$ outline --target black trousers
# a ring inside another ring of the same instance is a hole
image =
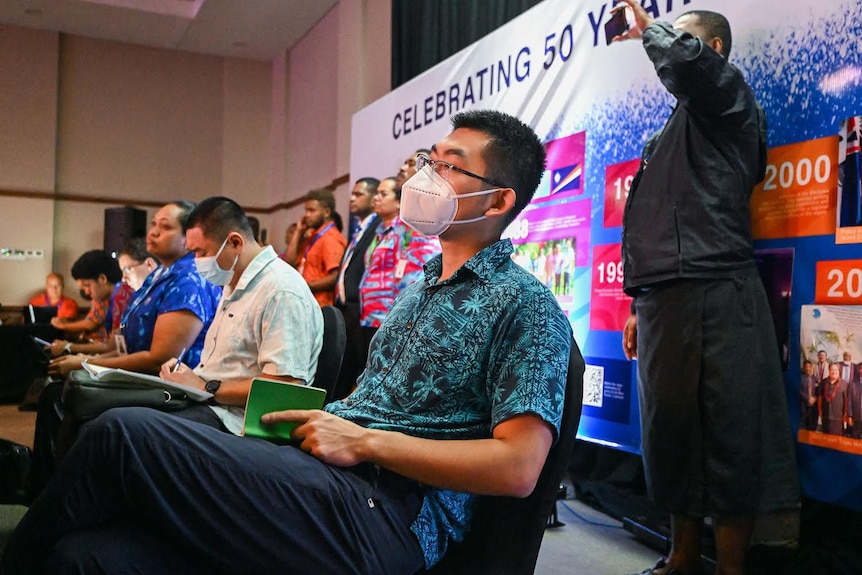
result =
[[[44,388],[38,399],[36,409],[37,413],[31,462],[27,491],[29,500],[34,499],[43,489],[48,480],[54,474],[56,456],[60,431],[64,417],[64,412],[61,400],[63,386],[63,382],[53,382]]]
[[[42,392],[38,399],[34,439],[30,468],[27,481],[26,496],[28,502],[36,498],[42,491],[55,470],[57,463],[63,459],[77,438],[82,423],[67,414],[62,401],[64,381],[50,383]],[[224,432],[229,432],[217,415],[207,405],[199,404],[183,409],[171,412],[175,416],[204,424]]]
[[[375,573],[414,573],[424,565],[422,550],[410,528],[422,506],[423,490],[417,483],[367,463],[349,468],[332,467],[291,446],[278,446],[262,440],[242,438],[168,414],[145,408],[120,408],[107,411],[86,426],[47,486],[11,535],[0,559],[0,572],[4,575],[87,573],[136,574],[191,573]]]

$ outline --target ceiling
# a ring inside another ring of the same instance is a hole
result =
[[[23,27],[54,31],[87,37],[205,54],[262,60],[273,60],[299,41],[339,0],[0,0],[0,23]]]

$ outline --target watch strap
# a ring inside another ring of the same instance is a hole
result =
[[[211,404],[216,404],[215,395],[218,391],[221,385],[221,380],[214,379],[206,381],[204,388],[204,390],[214,395],[206,401]]]

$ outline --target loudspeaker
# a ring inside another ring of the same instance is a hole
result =
[[[130,206],[115,208],[106,208],[104,214],[104,247],[105,251],[115,256],[119,253],[127,241],[134,238],[145,236],[147,231],[147,216],[146,211]]]

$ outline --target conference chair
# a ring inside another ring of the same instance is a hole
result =
[[[11,325],[0,325],[0,403],[5,404],[21,403],[33,381],[44,380],[47,375],[48,357],[31,336],[44,334],[35,332],[35,326]]]
[[[577,345],[573,342],[570,356],[559,440],[552,446],[533,493],[525,498],[493,496],[481,496],[478,501],[471,528],[463,541],[452,545],[441,561],[426,573],[434,575],[527,575],[533,573],[550,512],[556,504],[561,481],[573,448],[581,414],[585,364]]]
[[[342,312],[334,306],[323,306],[321,310],[323,314],[323,342],[318,361],[317,369],[313,385],[327,391],[326,404],[333,400],[346,346],[346,330]]]

